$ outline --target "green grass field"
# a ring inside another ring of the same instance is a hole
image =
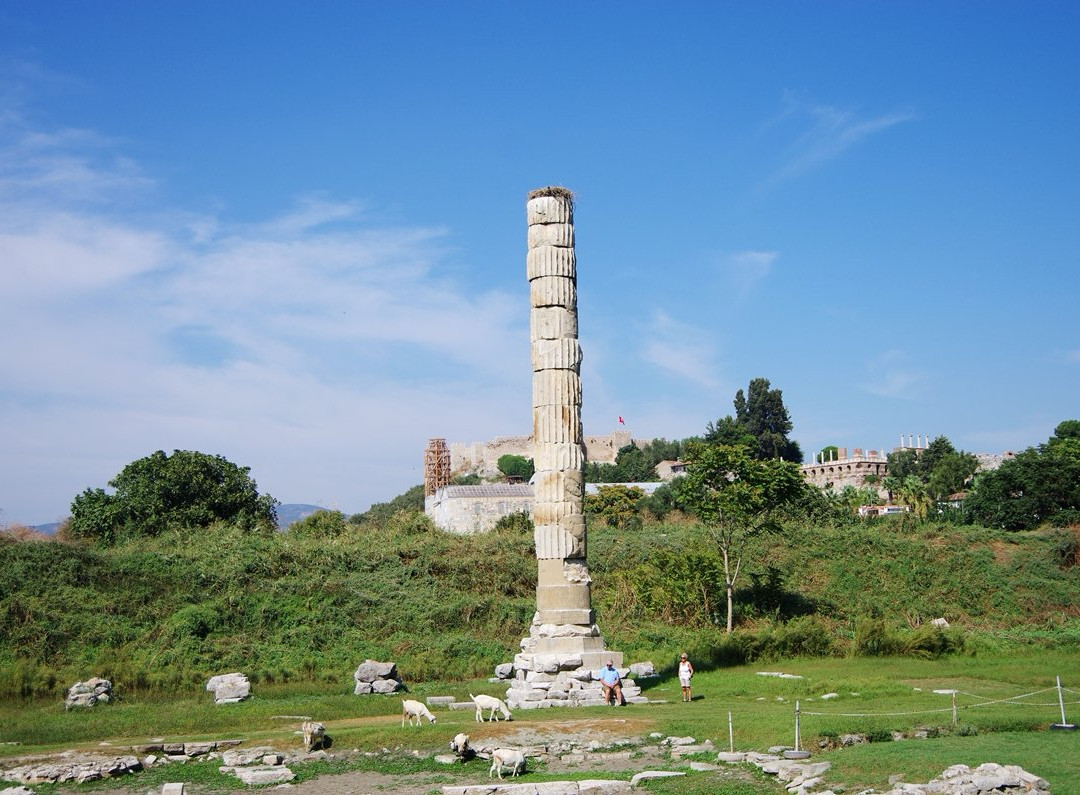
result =
[[[398,697],[358,696],[314,684],[256,687],[253,698],[241,704],[216,707],[208,693],[191,691],[174,698],[140,695],[87,711],[66,713],[58,700],[0,704],[0,755],[10,756],[78,747],[99,750],[101,741],[120,747],[162,737],[172,741],[238,737],[250,743],[295,747],[298,721],[277,716],[310,715],[326,723],[338,749],[401,749],[364,764],[384,772],[486,778],[486,770],[448,772],[429,759],[406,758],[403,753],[416,748],[425,754],[441,753],[457,731],[498,733],[525,728],[574,731],[577,724],[624,725],[627,736],[642,739],[652,732],[712,740],[720,750],[728,747],[728,716],[731,712],[736,750],[760,750],[794,743],[795,702],[800,704],[802,745],[834,765],[825,779],[830,787],[851,792],[870,787],[884,788],[891,774],[903,774],[908,782],[927,781],[952,764],[1014,763],[1049,780],[1057,793],[1080,792],[1080,733],[1048,732],[1048,725],[1061,720],[1053,685],[1058,675],[1066,688],[1080,692],[1080,659],[1070,651],[1040,651],[1006,656],[956,656],[930,660],[903,658],[811,658],[701,671],[694,679],[695,702],[682,704],[675,679],[644,680],[647,696],[669,702],[615,710],[610,708],[516,711],[514,723],[477,726],[470,711],[437,711],[438,724],[420,729],[401,728]],[[780,791],[776,785],[760,777],[737,781],[718,780],[714,774],[695,774],[683,780],[650,784],[649,791],[742,793]],[[428,683],[411,686],[411,696],[453,695],[464,701],[470,692],[501,694],[502,687],[482,681],[459,683]],[[212,765],[169,767],[170,781],[190,776],[209,789],[229,786]],[[818,746],[848,732],[868,734],[874,743],[824,750]],[[891,732],[910,732],[921,727],[929,730],[930,738],[891,741]],[[951,696],[932,693],[936,689],[958,689],[958,725],[952,725]],[[131,787],[144,791],[156,781],[156,770],[131,779]],[[1080,695],[1065,693],[1069,720],[1080,718]],[[322,765],[303,771],[303,777],[340,771],[341,765]],[[798,674],[802,680],[758,676],[761,670]],[[562,777],[541,770],[529,775],[534,780]],[[836,699],[821,700],[825,693],[837,693]]]

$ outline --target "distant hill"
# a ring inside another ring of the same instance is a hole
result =
[[[283,504],[278,506],[277,511],[277,523],[279,529],[285,529],[295,522],[303,519],[321,510],[328,510],[320,506],[309,504]]]
[[[277,524],[279,529],[285,529],[293,523],[307,517],[320,510],[327,510],[321,506],[309,504],[283,504],[277,507]],[[33,526],[30,529],[49,535],[54,535],[60,525],[59,521]]]

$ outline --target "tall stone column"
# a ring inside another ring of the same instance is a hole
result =
[[[508,694],[508,701],[523,707],[575,701],[571,692],[580,691],[580,681],[590,679],[581,672],[598,669],[610,658],[621,667],[623,655],[607,651],[592,608],[583,505],[585,460],[581,417],[582,391],[580,369],[582,355],[578,337],[576,264],[572,193],[564,188],[548,187],[531,192],[527,205],[528,236],[527,271],[531,304],[530,325],[533,378],[534,504],[535,545],[538,562],[537,611],[521,652],[515,659],[517,678]],[[564,691],[559,683],[578,683]]]

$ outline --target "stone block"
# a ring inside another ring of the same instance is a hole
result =
[[[574,515],[578,516],[582,515],[582,503],[577,500],[564,499],[559,501],[534,504],[533,518],[536,525],[557,525],[561,517]]]
[[[222,772],[230,772],[235,775],[244,783],[250,786],[259,786],[269,784],[278,784],[288,782],[295,778],[295,774],[285,766],[270,766],[246,767],[230,770],[223,769]]]
[[[533,308],[530,314],[530,340],[534,341],[542,339],[578,338],[578,321],[576,312],[564,307],[554,306]]]
[[[354,679],[359,682],[366,682],[371,683],[378,679],[396,679],[398,675],[396,669],[396,664],[392,662],[382,662],[368,659],[361,663],[354,673]]]
[[[537,522],[534,532],[535,553],[538,559],[560,561],[567,558],[581,557],[585,551],[584,542],[556,524],[541,524]],[[563,620],[550,614],[545,614],[544,623],[587,623],[583,621],[575,621]]]
[[[632,788],[629,781],[610,779],[600,779],[598,780],[582,780],[578,782],[579,791],[580,795],[615,795],[622,793],[630,792]]]
[[[630,782],[632,787],[637,787],[640,782],[662,778],[685,776],[686,772],[662,771],[644,771],[634,775]]]
[[[401,682],[395,679],[380,679],[371,683],[372,693],[385,694],[390,694],[402,688]]]
[[[185,795],[185,784],[182,782],[178,782],[174,783],[170,782],[171,783],[166,783],[162,786],[161,795]]]
[[[216,745],[214,742],[189,742],[184,744],[183,751],[185,755],[191,757],[208,754],[215,749]]]
[[[534,372],[546,370],[569,370],[578,373],[582,359],[582,351],[579,341],[575,338],[564,337],[557,339],[542,339],[534,340],[531,345],[531,352],[532,368]],[[540,436],[535,439],[542,440]]]
[[[531,249],[543,246],[553,246],[573,248],[575,239],[573,224],[567,223],[545,223],[543,224],[533,224],[528,226],[528,248]]]
[[[576,312],[577,304],[577,292],[576,285],[573,280],[561,277],[547,276],[536,278],[530,282],[530,303],[533,308],[552,307],[558,307]]]
[[[547,442],[562,443],[581,443],[583,434],[580,413],[569,407],[551,406],[535,406],[533,412],[533,428],[534,438]],[[562,499],[563,495],[559,494],[555,499]]]
[[[372,693],[372,686],[370,682],[363,682],[357,681],[354,688],[354,695],[363,695]]]
[[[250,683],[246,675],[238,672],[214,676],[206,683],[206,690],[214,693],[216,704],[235,703],[246,698],[250,695]]]
[[[552,196],[540,196],[528,200],[526,207],[527,224],[573,223],[573,205],[570,199]]]
[[[534,465],[537,470],[580,470],[584,467],[585,461],[584,449],[581,444],[567,443],[551,443],[537,442],[534,447]]]
[[[537,470],[533,476],[534,498],[534,504],[561,502],[566,501],[571,502],[582,499],[584,494],[584,476],[582,471]],[[546,410],[554,407],[545,407]]]
[[[528,280],[544,276],[557,276],[567,278],[576,278],[576,258],[574,249],[570,248],[554,246],[539,246],[528,250],[526,265]]]

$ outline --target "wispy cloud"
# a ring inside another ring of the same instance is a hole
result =
[[[811,102],[790,92],[784,94],[782,112],[770,123],[770,127],[796,127],[797,136],[784,151],[780,164],[766,180],[763,187],[770,187],[818,168],[840,156],[869,137],[918,118],[917,113],[910,109],[893,110],[874,115],[862,114],[855,110]]]
[[[58,490],[38,498],[62,509],[79,490],[103,484],[125,464],[156,449],[201,449],[252,467],[260,486],[285,499],[321,500],[352,510],[421,480],[422,448],[430,435],[468,439],[516,432],[528,422],[527,307],[517,294],[466,289],[443,269],[447,234],[440,228],[374,226],[366,220],[362,202],[307,196],[276,217],[247,225],[216,217],[130,210],[133,198],[155,190],[152,182],[91,134],[41,133],[9,127],[0,138],[0,297],[5,304],[0,333],[20,343],[0,346],[0,371],[5,372],[0,429],[6,445],[0,475],[6,490]],[[10,516],[13,520],[38,521],[56,516]]]
[[[926,378],[925,374],[911,365],[909,355],[903,351],[894,348],[866,362],[864,376],[859,388],[870,394],[882,397],[908,400],[918,398]]]
[[[1075,349],[1064,352],[1063,357],[1065,362],[1072,364],[1080,363],[1080,349]]]
[[[655,312],[646,332],[647,338],[640,352],[642,360],[704,387],[713,388],[719,385],[714,346],[702,330],[675,320],[663,312]]]
[[[763,251],[747,250],[730,255],[723,262],[722,269],[731,287],[732,291],[740,300],[745,298],[753,289],[757,283],[766,278],[771,272],[774,264],[780,255],[778,251]]]

